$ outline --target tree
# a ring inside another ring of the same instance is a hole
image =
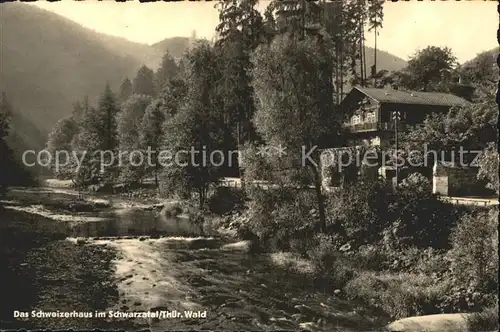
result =
[[[406,68],[399,72],[395,73],[395,78],[400,86],[411,90],[432,91],[448,91],[449,85],[453,79],[453,73],[457,64],[456,59],[450,48],[442,48],[434,46],[430,46],[419,51],[409,60]]]
[[[5,92],[2,92],[2,95],[0,101],[0,139],[4,139],[8,135],[9,131],[9,121],[12,114],[12,108],[6,97],[6,96]]]
[[[156,95],[159,95],[162,91],[166,83],[170,80],[174,79],[178,75],[179,69],[174,59],[169,52],[166,52],[163,57],[159,68],[155,74],[154,82]]]
[[[72,143],[75,137],[78,133],[78,127],[77,123],[72,116],[60,119],[54,126],[48,137],[47,146],[48,151],[50,151],[52,156],[57,156],[58,160],[52,159],[52,168],[55,172],[56,176],[63,178],[68,175],[69,175],[66,169],[60,169],[58,165],[65,165],[70,161],[65,157],[71,158],[72,152]]]
[[[160,169],[159,160],[159,153],[164,137],[165,113],[160,102],[156,100],[148,106],[143,116],[140,133],[139,141],[141,146],[152,153],[151,157],[152,165],[147,164],[146,172],[148,173],[153,172],[156,186],[159,186],[158,174]]]
[[[131,82],[129,78],[125,78],[121,84],[119,91],[118,98],[118,100],[120,104],[123,103],[132,95],[133,91],[133,87]]]
[[[497,83],[499,75],[495,59],[496,55],[491,52],[483,52],[478,54],[474,59],[464,64],[460,69],[460,73],[465,81],[478,85],[488,83]]]
[[[118,144],[118,138],[116,117],[119,111],[116,102],[116,97],[107,84],[105,89],[99,100],[99,105],[97,109],[92,108],[88,104],[84,106],[84,110],[82,120],[79,126],[79,132],[74,142],[75,149],[79,153],[86,153],[85,163],[86,167],[93,167],[94,171],[85,173],[86,174],[91,174],[90,180],[84,183],[93,184],[103,183],[109,185],[116,174],[116,166],[112,161],[117,162],[116,155]],[[95,172],[95,166],[100,170],[104,170],[103,174]]]
[[[481,103],[467,105],[460,108],[450,110],[449,114],[433,114],[426,119],[422,125],[401,136],[401,144],[404,146],[406,151],[422,151],[425,146],[428,151],[447,152],[455,151],[455,156],[458,157],[458,151],[461,146],[463,150],[482,150],[488,147],[490,143],[497,140],[497,129],[498,107],[490,100],[486,100]],[[473,158],[476,156],[470,153],[469,158]]]
[[[100,122],[101,129],[103,129],[102,136],[102,150],[115,150],[118,144],[117,129],[117,124],[116,117],[119,111],[116,98],[114,94],[111,90],[109,85],[106,85],[104,93],[101,96],[99,103],[98,114]]]
[[[212,47],[206,42],[201,42],[188,53],[186,64],[186,76],[187,94],[179,112],[172,118],[167,120],[165,132],[165,149],[172,152],[175,157],[172,165],[165,167],[162,176],[161,183],[168,191],[177,193],[190,192],[197,192],[200,209],[205,205],[209,188],[213,183],[217,182],[221,175],[220,169],[217,165],[220,158],[213,160],[207,160],[208,156],[216,151],[223,151],[222,138],[224,131],[222,117],[219,111],[221,104],[216,89],[218,82],[222,78],[216,53]],[[196,153],[185,153],[192,150]]]
[[[233,150],[248,141],[256,140],[255,130],[251,121],[255,109],[253,92],[248,74],[251,70],[250,54],[265,40],[262,16],[256,8],[257,0],[240,0],[231,2],[221,1],[217,4],[219,11],[219,24],[216,28],[218,39],[216,43],[216,49],[220,54],[223,73],[219,91],[223,102],[223,109],[226,132],[225,137],[227,149]]]
[[[97,110],[89,104],[88,98],[85,98],[82,104],[82,115],[80,121],[77,122],[77,135],[75,135],[71,143],[74,153],[69,164],[62,170],[60,176],[66,178],[70,178],[77,189],[80,193],[87,186],[96,184],[100,181],[99,164],[99,160],[92,154],[99,149],[100,139],[98,123]],[[76,158],[83,161],[80,169],[77,168],[78,164]]]
[[[457,74],[462,80],[461,84],[457,84],[461,87],[469,88],[469,91],[473,90],[475,98],[480,100],[486,98],[491,100],[495,99],[495,90],[500,77],[498,72],[496,60],[497,54],[490,51],[478,54],[474,59],[465,63],[457,70]]]
[[[326,230],[326,222],[319,169],[319,153],[316,149],[321,137],[328,131],[335,131],[335,124],[330,125],[331,112],[333,108],[332,93],[332,87],[329,83],[330,61],[328,54],[319,42],[311,38],[300,40],[285,35],[276,37],[270,46],[260,46],[252,58],[254,68],[252,72],[253,78],[252,84],[258,101],[255,117],[255,123],[257,130],[268,144],[274,146],[284,145],[290,153],[291,163],[295,168],[307,167],[312,171],[318,207],[320,226],[322,230]],[[308,158],[302,158],[301,151],[311,152]]]
[[[147,107],[152,103],[152,97],[145,95],[137,95],[133,94],[126,102],[122,104],[122,109],[117,118],[118,137],[119,145],[119,153],[126,158],[121,158],[120,163],[121,164],[120,175],[121,180],[126,183],[133,183],[139,181],[143,175],[144,167],[143,165],[135,166],[139,163],[137,155],[131,154],[134,151],[138,151],[142,148],[139,139],[141,134],[143,118]],[[131,162],[130,158],[136,158]]]
[[[159,180],[158,176],[161,168],[159,162],[159,154],[165,138],[165,121],[172,118],[178,114],[179,108],[183,105],[187,92],[187,87],[185,82],[182,78],[168,79],[163,90],[159,97],[149,105],[143,117],[142,122],[139,141],[142,148],[150,150],[152,162],[145,171],[148,173],[153,172],[156,186],[159,187]]]
[[[33,174],[16,157],[15,152],[9,144],[9,139],[11,138],[13,126],[12,119],[16,115],[12,106],[7,99],[6,95],[3,91],[0,97],[0,198],[4,195],[8,187],[14,185],[30,185],[34,183]]]
[[[139,139],[141,131],[143,118],[147,108],[153,101],[152,97],[145,95],[140,95],[134,94],[123,104],[120,112],[117,117],[118,140],[119,142],[120,150],[126,151],[130,151],[139,147]]]
[[[498,147],[495,142],[491,142],[488,147],[484,149],[479,159],[478,163],[479,167],[478,178],[480,179],[487,180],[488,182],[487,186],[498,194],[499,192],[499,158]]]
[[[2,197],[5,193],[9,184],[9,171],[12,166],[12,161],[13,155],[12,151],[8,145],[6,139],[9,133],[10,123],[10,119],[12,112],[12,108],[9,102],[7,100],[6,95],[3,91],[0,101],[0,167],[0,197]]]
[[[136,76],[133,81],[133,87],[132,92],[135,94],[142,94],[147,95],[153,97],[155,96],[154,73],[153,71],[144,65],[138,70],[138,71]]]
[[[313,33],[317,33],[322,17],[322,8],[318,3],[302,0],[286,0],[284,1],[271,1],[269,10],[276,17],[275,19],[277,31],[282,34],[284,33],[288,33],[294,36],[303,38],[307,35]]]
[[[467,214],[462,217],[459,222],[451,237],[452,247],[448,255],[451,259],[452,274],[457,284],[464,288],[482,292],[488,294],[493,294],[498,293],[498,209],[496,206],[488,211],[481,211],[474,214]]]
[[[181,78],[177,78],[175,79],[169,80],[166,84],[165,88],[159,98],[160,103],[166,116],[171,117],[175,116],[178,112],[179,108],[182,104],[186,96],[187,92],[187,86],[185,81]]]

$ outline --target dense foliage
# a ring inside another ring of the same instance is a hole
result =
[[[270,251],[291,251],[311,261],[315,268],[314,280],[327,289],[343,288],[347,295],[381,308],[394,317],[420,314],[479,309],[492,303],[498,282],[497,236],[495,211],[464,213],[463,209],[444,202],[430,191],[430,182],[421,174],[411,174],[394,190],[386,182],[358,175],[358,167],[350,168],[339,189],[327,194],[322,189],[319,146],[340,147],[346,140],[339,110],[333,100],[340,101],[345,83],[379,86],[394,83],[405,89],[447,92],[457,88],[459,76],[467,78],[480,91],[470,98],[473,103],[441,115],[434,115],[402,137],[401,145],[413,150],[455,151],[459,148],[483,151],[479,160],[479,177],[487,180],[498,192],[497,109],[485,91],[492,76],[489,58],[481,55],[475,63],[459,68],[450,49],[431,46],[416,53],[400,73],[372,70],[372,75],[367,75],[364,51],[364,28],[375,29],[382,27],[382,1],[339,1],[325,4],[307,1],[271,1],[263,16],[256,8],[257,0],[218,1],[219,19],[216,42],[199,41],[179,60],[166,53],[157,72],[143,66],[132,81],[124,79],[117,97],[107,85],[95,109],[86,100],[76,104],[72,115],[58,122],[49,137],[48,150],[73,150],[76,154],[58,176],[72,179],[78,188],[137,183],[153,177],[160,194],[196,201],[197,208],[191,219],[202,223],[205,211],[230,219],[236,210],[238,234]],[[119,167],[111,159],[121,152],[131,150],[151,152],[153,165],[137,165],[129,160]],[[0,152],[8,154],[4,142],[8,127],[7,104],[3,103],[0,124]],[[243,188],[234,190],[219,186],[221,179],[236,172],[241,178]],[[96,151],[110,151],[104,160],[95,155]],[[82,167],[77,169],[77,157],[85,156]],[[235,150],[242,153],[235,157],[229,153]]]

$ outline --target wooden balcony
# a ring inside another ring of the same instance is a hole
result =
[[[346,126],[353,132],[361,132],[372,131],[376,131],[380,128],[378,128],[378,123],[376,122],[363,122],[365,123],[361,123],[355,124],[347,123]]]
[[[355,132],[355,133],[359,132],[382,131],[395,131],[395,126],[394,122],[364,122],[356,124],[349,123],[345,123],[345,127],[349,128],[351,132]],[[406,123],[400,122],[398,124],[398,131],[406,131],[408,127]]]

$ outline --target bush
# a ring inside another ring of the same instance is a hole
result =
[[[498,302],[496,306],[488,308],[482,312],[476,313],[466,318],[468,330],[472,332],[483,331],[499,331],[499,313]]]
[[[327,272],[331,270],[333,266],[335,259],[335,255],[340,253],[337,251],[338,245],[333,237],[325,234],[316,234],[310,243],[311,245],[307,253],[308,257],[319,270],[320,271]]]
[[[182,206],[180,202],[169,202],[165,204],[161,212],[164,216],[169,217],[174,217],[180,215],[184,211]]]
[[[381,309],[394,319],[402,318],[412,316],[430,314],[434,314],[442,312],[441,305],[441,299],[448,293],[450,285],[443,283],[436,283],[434,279],[428,276],[404,273],[398,274],[383,274],[377,275],[372,272],[364,272],[359,275],[348,283],[345,288],[346,294],[352,299],[358,299],[368,304]]]
[[[342,225],[348,240],[355,247],[366,244],[375,244],[384,243],[387,249],[396,251],[413,246],[421,248],[432,247],[438,249],[445,249],[449,247],[449,236],[458,218],[460,210],[453,205],[443,202],[428,190],[428,181],[422,176],[412,174],[401,185],[395,195],[386,183],[365,181],[356,183],[339,192],[333,193],[330,197],[328,207],[328,215],[332,224]]]
[[[452,248],[449,253],[449,257],[451,260],[452,273],[457,284],[463,288],[482,292],[486,294],[496,294],[498,291],[498,208],[493,208],[486,212],[478,212],[475,214],[468,214],[463,216],[452,235]]]
[[[266,190],[258,188],[253,188],[248,191],[250,200],[248,213],[249,215],[248,230],[259,238],[263,246],[271,250],[283,251],[287,251],[291,250],[291,242],[297,244],[297,240],[304,241],[310,241],[318,222],[315,208],[316,204],[314,193],[285,187],[281,187],[277,189],[270,189]]]
[[[201,212],[194,212],[189,214],[189,221],[195,225],[203,225],[205,222],[205,215]]]
[[[246,198],[245,194],[242,190],[235,188],[222,187],[218,187],[213,194],[209,197],[208,202],[208,207],[211,212],[220,215],[224,215],[235,211],[236,210],[241,210],[244,206]]]
[[[371,245],[364,245],[359,247],[351,253],[347,253],[351,262],[356,269],[360,271],[379,271],[386,270],[389,266],[390,263],[394,260],[387,251],[383,248],[379,246]]]
[[[389,188],[383,182],[370,182],[369,181],[356,183],[347,187],[343,190],[330,195],[328,200],[327,214],[331,224],[336,225],[342,225],[348,239],[351,240],[354,246],[370,243],[377,243],[381,238],[381,234],[388,221],[387,209],[392,195]]]
[[[392,246],[398,248],[405,248],[413,246],[424,248],[430,247],[438,249],[445,249],[449,248],[449,238],[452,230],[459,218],[460,213],[460,209],[451,204],[443,202],[435,195],[425,189],[427,185],[417,182],[408,182],[407,184],[400,187],[397,194],[394,199],[388,207],[391,219],[391,223],[385,231],[392,235]]]

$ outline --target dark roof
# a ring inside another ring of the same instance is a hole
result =
[[[450,107],[455,106],[463,106],[469,104],[467,100],[452,94],[447,93],[431,92],[407,91],[389,89],[367,88],[356,86],[354,88],[363,94],[381,103],[398,104],[410,104],[438,106],[446,106]]]

